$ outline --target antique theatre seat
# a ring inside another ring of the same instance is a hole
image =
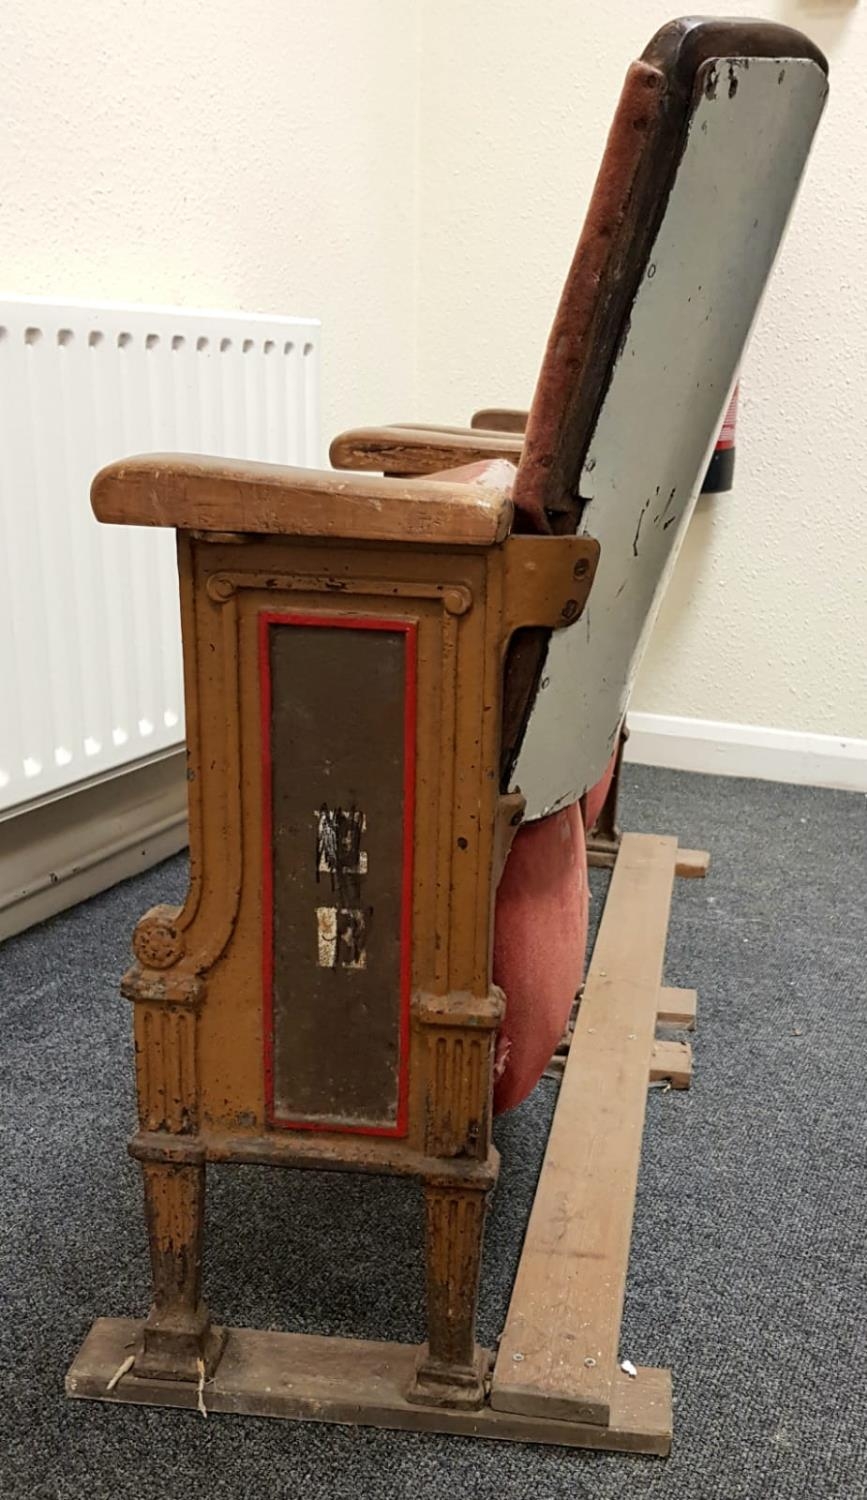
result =
[[[661,986],[676,840],[625,835],[585,987],[497,1358],[476,1342],[476,1313],[484,1217],[500,1162],[491,1138],[492,1107],[511,1107],[533,1087],[563,1031],[584,966],[587,888],[582,803],[603,797],[630,684],[690,513],[790,211],[827,93],[826,61],[799,32],[755,21],[681,20],[664,27],[628,72],[586,221],[549,339],[525,433],[389,427],[337,439],[327,473],[178,455],[128,458],[96,476],[92,505],[101,522],[176,528],[186,677],[191,876],[184,907],[156,907],[139,921],[123,992],[134,1004],[139,1127],[129,1149],[142,1166],[154,1293],[147,1319],[98,1319],[66,1378],[72,1396],[666,1453],[672,1428],[669,1372],[620,1370],[618,1342],[648,1077],[677,1067],[655,1035],[658,1018],[689,1022],[690,995]],[[205,1175],[209,1161],[397,1173],[420,1180],[425,1199],[427,1341],[413,1346],[218,1327],[201,1297]]]

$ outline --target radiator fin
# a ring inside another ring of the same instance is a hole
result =
[[[33,297],[0,300],[0,667],[0,813],[176,747],[184,740],[183,695],[173,533],[156,529],[99,526],[89,510],[89,485],[95,471],[113,459],[148,451],[198,452],[312,466],[319,462],[319,324],[314,320],[109,304],[59,303]]]

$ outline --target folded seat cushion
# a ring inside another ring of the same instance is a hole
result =
[[[506,1014],[498,1037],[494,1106],[498,1113],[518,1104],[533,1090],[567,1025],[573,1000],[583,978],[588,922],[588,887],[584,831],[580,808],[576,804],[518,829],[498,890],[495,915],[493,978],[506,994]]]

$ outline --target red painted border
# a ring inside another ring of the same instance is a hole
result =
[[[417,625],[413,621],[376,618],[259,612],[258,637],[262,771],[263,883],[263,1003],[266,1110],[269,1125],[289,1129],[377,1136],[400,1137],[407,1135],[409,1096],[409,1063],[416,731],[417,705]],[[272,702],[269,642],[269,627],[276,624],[396,632],[405,635],[403,825],[400,952],[400,1008],[398,1054],[398,1100],[396,1121],[393,1126],[353,1125],[344,1122],[290,1121],[274,1114],[273,1039],[273,879],[271,717]]]

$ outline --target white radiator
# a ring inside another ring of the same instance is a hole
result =
[[[314,466],[319,462],[318,389],[319,324],[313,320],[111,304],[57,303],[40,298],[0,298],[0,813],[174,748],[184,739],[183,708],[174,535],[160,530],[99,526],[89,510],[89,484],[95,472],[110,460],[145,451],[187,451]]]

